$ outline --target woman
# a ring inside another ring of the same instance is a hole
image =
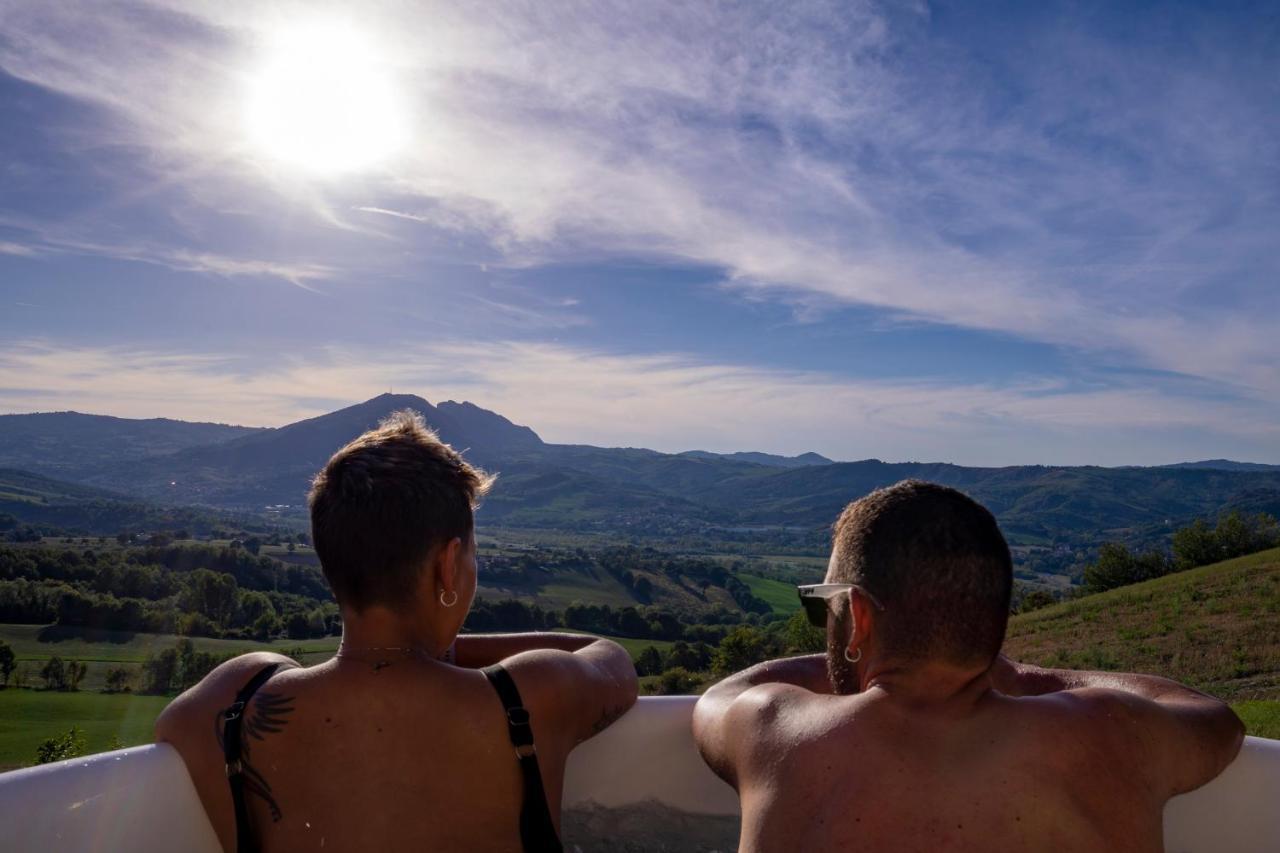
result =
[[[167,707],[156,724],[156,740],[171,743],[180,753],[225,850],[559,850],[559,813],[565,763],[570,750],[620,717],[635,701],[638,682],[628,654],[613,642],[568,634],[458,636],[478,585],[473,509],[492,481],[439,441],[416,414],[403,411],[339,450],[316,479],[309,499],[316,555],[342,612],[343,638],[336,656],[308,669],[281,655],[257,652],[229,660]]]

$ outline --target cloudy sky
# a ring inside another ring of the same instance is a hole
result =
[[[392,390],[476,402],[535,428],[546,440],[678,449],[818,451],[838,459],[941,460],[972,464],[1150,464],[1219,456],[1280,464],[1280,10],[1274,3],[632,3],[57,2],[0,3],[0,412],[66,410],[277,426]]]

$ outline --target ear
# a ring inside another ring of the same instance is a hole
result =
[[[455,537],[444,544],[438,551],[436,565],[437,583],[441,592],[456,592],[457,574],[457,568],[464,549],[461,538]]]
[[[851,591],[849,598],[849,606],[854,628],[850,638],[850,647],[860,647],[873,635],[876,625],[877,614],[873,606],[866,597]]]

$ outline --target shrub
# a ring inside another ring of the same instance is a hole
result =
[[[86,746],[86,741],[84,733],[78,726],[74,726],[65,733],[44,740],[37,748],[36,759],[36,764],[44,764],[77,757],[84,754]]]

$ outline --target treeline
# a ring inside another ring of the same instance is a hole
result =
[[[1233,510],[1219,517],[1213,526],[1200,519],[1174,532],[1170,550],[1152,549],[1137,553],[1121,543],[1106,543],[1100,549],[1098,559],[1085,567],[1083,591],[1089,594],[1156,578],[1172,573],[1202,566],[1280,546],[1280,525],[1274,517],[1264,513],[1248,515]]]
[[[112,550],[61,548],[0,548],[0,622],[49,624],[152,633],[174,633],[197,636],[269,639],[282,633],[294,638],[317,637],[338,632],[338,613],[318,568],[285,563],[238,548],[201,545],[168,545]]]
[[[657,681],[649,686],[650,692],[672,695],[693,692],[709,679],[728,675],[765,660],[791,655],[821,652],[825,647],[825,634],[810,625],[803,611],[798,611],[789,618],[762,625],[740,625],[727,632],[714,644],[703,642],[675,642],[665,653],[653,646],[645,647],[635,660],[637,673],[642,676],[657,676]]]

